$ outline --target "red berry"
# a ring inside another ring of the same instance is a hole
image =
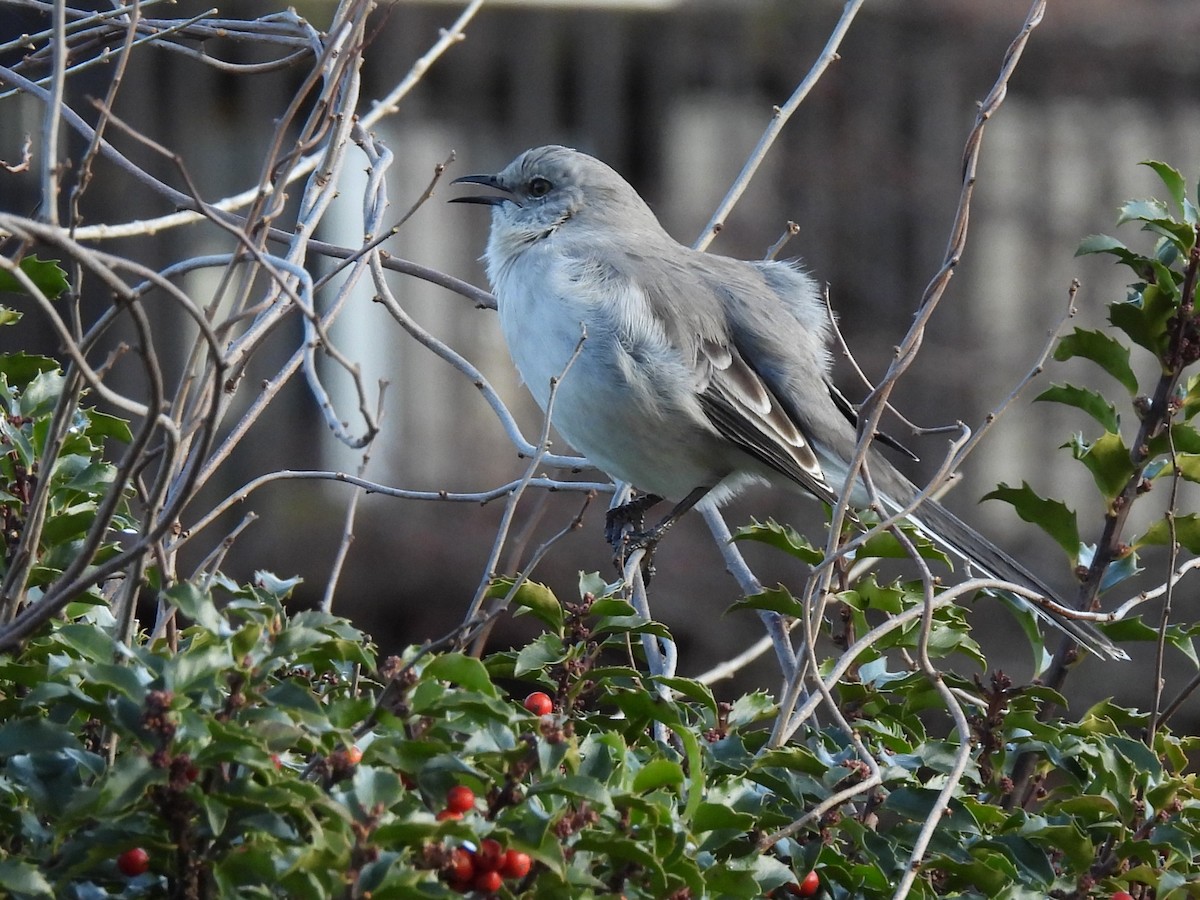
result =
[[[201,773],[201,770],[194,764],[190,764],[186,769],[184,774],[186,779],[189,783],[196,781]]]
[[[446,797],[446,808],[455,811],[462,813],[468,812],[474,808],[476,798],[472,789],[464,785],[457,785],[448,791]]]
[[[499,871],[479,871],[475,876],[472,883],[475,890],[485,893],[490,894],[498,892],[502,885],[502,878]]]
[[[531,713],[538,716],[546,715],[553,712],[553,703],[550,697],[545,693],[540,691],[536,691],[528,695],[524,701],[524,708]]]
[[[124,852],[117,858],[117,865],[122,874],[131,877],[136,877],[148,871],[150,859],[149,854],[143,848],[137,847]]]
[[[500,867],[499,872],[504,878],[517,879],[525,877],[531,869],[532,861],[528,854],[510,849],[506,852]]]
[[[278,754],[272,753],[270,759],[275,769],[278,770],[282,768],[283,764],[281,758]]]
[[[356,765],[362,760],[362,750],[355,745],[352,745],[346,749],[346,755],[348,762],[352,765]]]
[[[456,848],[451,851],[450,861],[446,868],[447,876],[452,883],[463,884],[469,884],[475,875],[475,868],[472,854],[464,848]]]
[[[500,868],[505,856],[505,851],[503,847],[497,840],[489,838],[481,841],[475,856],[475,864],[477,871],[495,872]]]
[[[436,814],[435,818],[437,821],[456,820],[461,820],[463,817],[462,813],[458,811],[449,809],[443,809]]]
[[[1133,900],[1132,896],[1128,893],[1124,891],[1116,891],[1112,896],[1112,900]]]
[[[796,891],[797,895],[803,897],[811,897],[816,896],[820,888],[820,880],[815,870],[808,872],[806,876],[800,882]]]

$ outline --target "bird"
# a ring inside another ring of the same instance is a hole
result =
[[[857,444],[855,409],[831,383],[831,327],[819,283],[796,260],[742,260],[690,248],[673,239],[638,192],[615,170],[595,157],[560,145],[526,149],[498,173],[461,176],[452,184],[485,186],[491,193],[452,197],[451,202],[490,206],[491,222],[483,261],[496,301],[501,331],[518,374],[544,412],[553,397],[552,423],[565,440],[604,473],[645,493],[609,517],[608,537],[615,541],[624,521],[639,522],[644,511],[665,498],[675,503],[671,513],[655,527],[634,537],[651,547],[681,515],[698,504],[720,505],[754,482],[805,492],[830,505],[837,503]],[[906,518],[927,538],[987,576],[1015,584],[1062,605],[1056,593],[1029,570],[931,498],[925,498]],[[875,498],[889,516],[908,508],[921,492],[872,445],[865,462],[873,492],[860,474],[851,485],[849,506],[865,511]],[[1009,595],[1101,658],[1122,659],[1127,655],[1092,626],[1013,594]]]

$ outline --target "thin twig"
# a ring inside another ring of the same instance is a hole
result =
[[[773,108],[770,122],[734,182],[693,246],[700,250],[706,249],[722,228],[729,214],[746,189],[787,122],[829,66],[839,58],[837,51],[854,18],[863,4],[863,0],[847,0],[840,18],[820,55],[808,73],[782,107]]]

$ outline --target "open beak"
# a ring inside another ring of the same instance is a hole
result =
[[[451,184],[478,184],[497,189],[505,193],[498,195],[484,195],[457,197],[451,198],[448,202],[470,203],[493,206],[497,206],[512,199],[509,191],[500,184],[497,176],[490,174],[476,174],[461,177],[454,180]]]

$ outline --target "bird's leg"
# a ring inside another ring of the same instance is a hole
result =
[[[624,532],[627,527],[632,528],[634,533],[640,533],[643,528],[645,512],[663,500],[661,496],[647,493],[616,507],[609,509],[606,515],[606,524],[605,535],[607,541],[616,551],[624,541]]]
[[[646,509],[663,499],[654,495],[647,495],[609,512],[609,541],[613,544],[617,568],[623,572],[625,560],[630,553],[638,549],[646,549],[644,570],[647,576],[653,575],[653,553],[658,542],[680,517],[694,506],[711,490],[711,486],[702,486],[695,489],[673,507],[670,513],[650,529],[640,530],[642,517]],[[634,505],[639,505],[633,511],[637,516],[638,530],[624,532],[623,526],[634,522],[627,520],[615,529],[615,542],[612,524],[616,514]],[[641,503],[652,498],[653,502]]]

